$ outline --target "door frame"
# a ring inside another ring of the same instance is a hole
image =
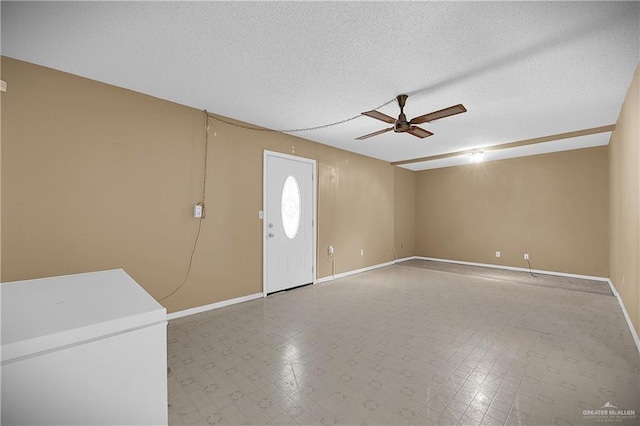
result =
[[[263,157],[263,191],[262,220],[263,224],[262,228],[263,232],[263,297],[267,297],[267,234],[268,230],[266,217],[267,213],[267,165],[268,157],[277,157],[311,164],[313,169],[312,180],[312,274],[312,284],[317,283],[317,188],[317,164],[316,160],[268,150],[264,150]]]

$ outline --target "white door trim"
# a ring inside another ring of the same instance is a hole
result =
[[[312,264],[313,269],[312,274],[313,284],[317,283],[317,184],[317,164],[316,160],[272,151],[264,150],[263,159],[263,203],[262,210],[266,215],[267,203],[267,161],[268,157],[277,157],[312,164],[313,169],[312,192],[312,218],[313,222],[312,227],[312,255],[313,259]],[[263,290],[262,288],[263,297],[267,297],[267,228],[267,221],[263,218]]]

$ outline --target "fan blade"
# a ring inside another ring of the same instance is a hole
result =
[[[410,124],[419,124],[432,121],[465,112],[467,111],[465,107],[461,104],[453,106],[413,118],[410,122]]]
[[[424,129],[417,126],[411,126],[410,130],[407,131],[407,133],[420,138],[425,138],[430,136],[434,134]]]
[[[390,124],[394,124],[396,120],[396,119],[389,116],[383,113],[373,110],[371,111],[363,112],[362,115],[365,115],[382,121]]]
[[[355,140],[361,140],[365,139],[382,134],[390,131],[394,129],[392,126],[391,128],[385,129],[375,132],[368,134],[355,138]]]

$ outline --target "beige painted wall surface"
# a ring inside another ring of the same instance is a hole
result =
[[[610,277],[621,297],[636,330],[640,334],[640,165],[640,67],[638,67],[626,97],[609,144],[610,178]]]
[[[416,172],[409,170],[398,167],[394,167],[394,174],[394,247],[398,258],[405,258],[415,255],[415,192]]]
[[[205,113],[191,108],[42,67],[2,57],[2,75],[12,89],[2,95],[2,282],[122,267],[156,299],[165,296],[183,282],[199,221],[191,217],[192,205],[201,200]],[[206,213],[189,281],[177,294],[163,302],[170,312],[262,292],[262,223],[257,214],[262,207],[262,167],[264,149],[297,155],[318,161],[318,278],[331,274],[331,264],[327,261],[326,248],[332,243],[336,250],[336,273],[343,272],[393,260],[394,236],[393,204],[394,168],[387,163],[283,134],[244,130],[211,120]]]
[[[529,253],[532,268],[551,271],[608,277],[608,169],[607,146],[511,159],[418,172],[416,179],[416,254],[422,256],[521,267],[528,267],[522,254]],[[495,251],[501,251],[501,258],[495,258]]]
[[[319,224],[318,251],[319,257],[318,268],[320,277],[331,275],[332,271],[328,256],[328,245],[334,245],[335,269],[336,274],[386,262],[393,260],[393,167],[385,162],[317,145],[323,149],[319,154],[319,203],[318,220]],[[359,255],[364,249],[364,256]]]

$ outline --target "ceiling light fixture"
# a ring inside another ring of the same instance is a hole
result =
[[[482,151],[471,152],[471,162],[473,162],[478,163],[483,161],[484,157],[484,152]]]

